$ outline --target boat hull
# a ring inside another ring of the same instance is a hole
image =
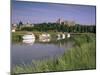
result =
[[[31,35],[25,35],[22,37],[24,40],[31,39],[35,39],[35,36]]]

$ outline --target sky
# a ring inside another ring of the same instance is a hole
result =
[[[11,10],[12,14],[11,15],[12,19],[12,23],[19,23],[21,21],[24,23],[36,23],[51,22],[56,22],[57,20],[57,19],[61,18],[63,20],[74,21],[79,24],[94,25],[95,25],[96,14],[96,10],[95,6],[82,5],[78,5],[64,4],[58,4],[50,3],[30,2],[16,1],[12,1],[12,12]]]

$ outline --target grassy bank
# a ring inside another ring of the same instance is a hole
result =
[[[96,42],[95,34],[87,34],[85,35],[77,35],[73,37],[72,38],[74,42],[74,47],[69,50],[70,51],[65,51],[65,53],[61,56],[59,57],[55,60],[50,60],[36,61],[32,61],[32,63],[28,65],[22,64],[24,65],[15,65],[17,66],[12,69],[12,74],[24,73],[28,73],[41,72],[57,71],[70,70],[78,70],[91,69],[95,69],[96,67],[96,51],[95,40]]]

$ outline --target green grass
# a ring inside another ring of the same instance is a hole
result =
[[[96,47],[95,43],[96,41],[95,34],[87,34],[85,35],[76,35],[76,36],[72,38],[74,42],[74,47],[69,50],[70,51],[65,51],[65,53],[61,56],[59,57],[55,60],[50,60],[52,59],[37,61],[32,61],[32,63],[28,65],[25,64],[21,65],[15,65],[17,66],[12,69],[12,74],[27,73],[43,72],[56,71],[71,70],[80,70],[91,69],[95,69],[96,67]]]

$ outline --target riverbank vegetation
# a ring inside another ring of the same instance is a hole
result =
[[[77,24],[70,26],[62,24],[56,23],[46,23],[34,24],[34,26],[28,26],[30,27],[24,26],[24,24],[23,23],[19,23],[16,30],[19,31],[33,31],[46,32],[52,32],[50,31],[57,32],[65,32],[74,33],[72,32],[77,33],[85,33],[83,32],[95,33],[96,29],[96,26],[94,25],[83,25]]]
[[[42,72],[59,71],[63,71],[67,70],[65,71],[72,70],[82,70],[91,69],[95,69],[96,67],[96,44],[95,46],[96,42],[96,37],[94,33],[92,34],[76,35],[75,35],[70,38],[74,41],[74,45],[70,50],[66,51],[65,52],[63,55],[54,60],[48,59],[48,60],[32,61],[32,63],[30,64],[17,65],[11,69],[12,74],[28,73]]]

